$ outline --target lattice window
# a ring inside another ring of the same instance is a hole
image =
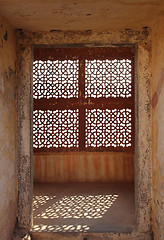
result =
[[[78,97],[78,93],[79,91],[78,87],[79,65],[79,60],[66,60],[60,61],[62,60],[50,61],[51,60],[46,61],[36,60],[33,64],[33,95],[34,99],[48,98],[47,99],[54,97],[55,98],[65,98]]]
[[[120,97],[127,98],[131,97],[131,91],[132,71],[131,60],[127,59],[120,60],[114,59],[116,60],[110,60],[107,59],[103,60],[86,60],[85,63],[85,78],[86,76],[85,85],[85,97],[88,98],[92,97],[94,98],[107,97],[105,98],[111,97],[115,97],[113,98]]]
[[[34,147],[37,148],[70,148],[79,147],[78,143],[79,141],[79,111],[77,110],[57,110],[53,111],[47,110],[44,111],[40,110],[35,110],[33,114],[33,119],[34,123],[33,125]]]
[[[134,71],[134,58],[130,48],[55,48],[51,49],[37,48],[34,51],[33,74],[33,95],[34,101],[33,124],[33,145],[35,151],[77,151],[81,150],[90,151],[134,151],[134,83],[133,79]]]
[[[131,132],[132,128],[131,119],[131,109],[115,109],[111,110],[107,109],[100,110],[102,109],[93,109],[89,110],[86,110],[86,147],[130,147],[131,145]]]

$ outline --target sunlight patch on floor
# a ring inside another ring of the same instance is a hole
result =
[[[85,225],[46,225],[41,224],[37,225],[34,225],[32,229],[33,232],[53,232],[51,231],[56,232],[86,232],[90,229],[89,226]]]
[[[118,195],[100,195],[92,196],[94,195],[89,195],[87,196],[66,196],[62,197],[58,202],[53,203],[43,211],[35,216],[33,217],[36,218],[50,219],[63,218],[76,218],[74,219],[84,218],[91,219],[102,218],[103,216],[112,205],[118,197]],[[41,203],[40,199],[42,198],[35,198],[35,202],[36,206]],[[52,197],[49,199],[45,197],[42,199],[43,204],[47,202],[45,199],[49,200],[54,198]],[[37,200],[38,199],[39,203],[37,205]]]

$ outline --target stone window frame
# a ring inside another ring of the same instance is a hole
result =
[[[127,30],[120,32],[92,33],[91,31],[77,32],[66,32],[62,31],[42,33],[37,33],[17,31],[17,105],[18,117],[17,142],[18,184],[18,224],[30,230],[33,223],[32,208],[33,186],[33,158],[32,135],[32,114],[33,110],[32,77],[33,46],[56,47],[78,46],[89,47],[100,46],[104,47],[121,46],[126,46],[131,45],[135,46],[135,134],[135,204],[136,224],[133,231],[129,233],[76,233],[80,240],[85,237],[89,237],[89,239],[111,239],[119,240],[124,239],[148,239],[151,235],[152,231],[151,222],[151,194],[152,172],[151,149],[151,35],[148,29],[143,28],[139,31],[135,31]],[[56,239],[60,238],[62,233],[56,233]],[[75,236],[74,233],[68,233],[69,236]]]

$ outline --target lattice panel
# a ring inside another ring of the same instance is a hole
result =
[[[59,60],[51,61],[50,60],[44,61],[38,60],[33,62],[33,97],[34,99],[47,98],[47,99],[52,97],[57,98],[67,98],[78,97],[78,93],[79,89],[78,85],[79,65],[79,60],[62,60],[64,61]]]
[[[120,60],[116,59],[115,60],[111,60],[105,59],[107,60],[85,60],[85,96],[86,98],[91,97],[95,98],[106,97],[106,98],[111,97],[121,97],[126,98],[131,97],[131,93],[132,89],[131,87],[132,79],[132,65],[131,60],[127,59]]]
[[[34,148],[52,148],[50,147],[57,148],[64,148],[79,147],[79,110],[58,110],[52,111],[48,110],[44,111],[41,110],[37,110],[33,112],[33,144]]]
[[[132,138],[131,134],[132,126],[132,116],[131,109],[126,108],[128,109],[120,109],[122,110],[117,109],[111,110],[107,109],[103,110],[100,109],[86,110],[86,147],[130,147]]]

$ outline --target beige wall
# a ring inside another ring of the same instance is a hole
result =
[[[0,17],[0,217],[0,239],[5,240],[11,240],[11,238],[15,224],[16,218],[16,207],[17,203],[16,190],[16,89],[15,66],[16,59],[15,46],[15,33],[5,20]]]
[[[153,150],[153,203],[152,201],[153,207],[153,229],[155,237],[155,240],[164,240],[164,18],[162,18],[153,26],[152,47],[152,73],[153,81],[152,90],[153,96],[152,100],[153,114],[152,124],[153,130],[152,142]]]
[[[110,152],[77,152],[71,153],[66,153],[42,154],[34,153],[34,182],[42,182],[46,183],[53,182],[134,182],[134,153],[122,153],[118,152],[114,153]]]
[[[137,164],[136,163],[137,177],[137,212],[138,216],[137,237],[134,233],[134,238],[130,235],[128,239],[142,239],[149,239],[149,220],[151,213],[149,204],[151,195],[150,192],[151,187],[150,178],[150,159],[149,148],[145,146],[149,140],[145,133],[149,131],[144,127],[150,124],[146,119],[150,119],[150,111],[146,110],[148,104],[150,94],[145,86],[150,84],[150,78],[144,76],[145,82],[141,75],[148,70],[141,65],[146,65],[146,61],[149,44],[143,42],[146,37],[146,33],[141,36],[137,33],[132,33],[128,32],[123,34],[111,34],[99,35],[87,33],[82,37],[70,32],[67,37],[63,32],[43,34],[42,35],[31,33],[29,37],[28,34],[18,36],[24,44],[24,49],[20,55],[19,63],[23,70],[19,69],[20,73],[24,72],[19,78],[23,83],[20,88],[20,104],[21,105],[19,112],[21,116],[20,127],[19,131],[21,152],[19,155],[21,166],[19,174],[20,182],[20,194],[23,198],[19,200],[19,222],[27,226],[30,221],[29,218],[31,206],[31,187],[29,179],[31,179],[30,167],[30,150],[28,137],[26,137],[26,133],[30,130],[30,109],[30,74],[31,44],[49,44],[72,43],[76,42],[83,43],[93,43],[97,42],[126,44],[133,43],[139,45],[139,60],[138,69],[139,73],[138,77],[139,81],[139,111],[138,111],[141,116],[141,122],[138,127],[140,143]],[[0,226],[0,239],[5,240],[11,239],[16,217],[17,192],[16,175],[16,96],[15,63],[16,59],[15,52],[15,38],[14,31],[4,20],[0,18],[0,211],[1,215]],[[152,129],[153,133],[152,138],[153,167],[152,176],[153,181],[152,190],[152,208],[153,220],[152,222],[155,240],[164,240],[164,143],[164,77],[164,18],[162,18],[153,26],[152,37],[152,105],[153,110],[152,123]],[[112,180],[115,172],[110,172],[109,168],[105,169],[106,153],[103,157],[102,167],[99,170],[96,166],[96,161],[91,165],[94,169],[94,175],[98,170],[98,176],[101,177],[102,172],[106,171],[106,177]],[[71,166],[72,170],[76,160],[71,160],[66,157],[64,166],[62,162],[63,169],[61,173],[62,177],[69,180],[71,175],[65,175],[64,168]],[[38,181],[39,177],[36,172],[38,161],[35,155],[34,160],[35,180]],[[87,172],[84,171],[82,175],[75,175],[73,179],[76,178],[87,179]],[[43,178],[47,180],[45,169],[38,169],[38,174],[43,174]],[[128,155],[127,169],[132,169],[129,164],[131,161]],[[54,165],[54,156],[51,156],[50,165]],[[48,173],[49,182],[53,179],[52,174]],[[112,158],[112,166],[119,163]],[[83,169],[85,164],[85,156],[82,162]],[[147,95],[147,103],[142,95]],[[120,175],[128,176],[125,172]],[[55,168],[48,168],[53,172]],[[25,108],[21,107],[26,102]],[[26,89],[25,94],[21,93]],[[89,179],[93,179],[92,174]],[[125,240],[128,236],[123,236]],[[75,171],[70,170],[71,174]],[[141,53],[146,51],[145,55]],[[125,167],[120,169],[126,169]]]

